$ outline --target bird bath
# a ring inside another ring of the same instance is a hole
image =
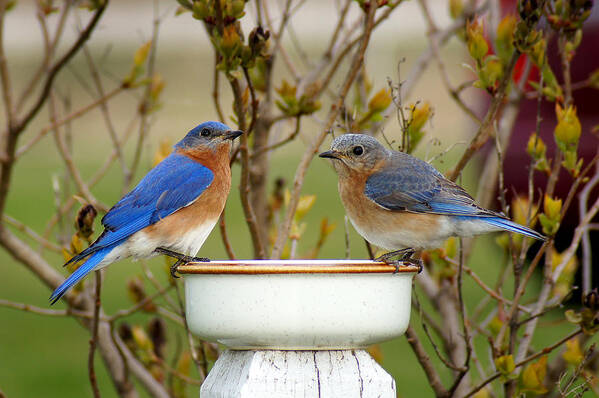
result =
[[[319,396],[344,397],[395,396],[395,382],[364,350],[367,346],[392,339],[404,334],[409,322],[412,280],[419,267],[409,264],[400,266],[397,272],[394,266],[366,260],[241,260],[237,261],[214,261],[207,263],[191,263],[178,267],[178,272],[184,276],[187,320],[191,332],[204,339],[221,343],[230,348],[218,360],[201,388],[201,398],[220,397],[315,397]]]

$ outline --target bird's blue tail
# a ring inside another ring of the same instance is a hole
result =
[[[482,220],[492,225],[497,227],[508,231],[518,233],[539,240],[546,241],[547,237],[529,228],[506,219],[499,217],[489,217],[487,218],[482,218]]]
[[[52,294],[49,300],[53,304],[57,301],[73,286],[77,283],[97,266],[114,247],[107,247],[97,251],[90,256],[84,264],[83,264],[64,281]]]

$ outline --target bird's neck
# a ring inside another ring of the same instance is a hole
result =
[[[230,146],[228,145],[221,145],[214,149],[200,148],[193,148],[176,151],[179,153],[190,158],[195,161],[210,169],[214,172],[219,171],[229,171],[230,174],[229,158]]]

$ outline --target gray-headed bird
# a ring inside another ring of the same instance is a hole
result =
[[[403,251],[405,260],[416,250],[440,247],[446,239],[453,236],[466,237],[488,232],[503,230],[514,232],[540,240],[547,240],[544,236],[529,228],[513,222],[504,215],[478,206],[473,198],[462,188],[446,178],[431,165],[408,154],[387,149],[371,136],[360,134],[345,134],[335,138],[329,151],[323,152],[318,156],[331,159],[339,177],[338,186],[341,199],[348,216],[358,233],[369,242],[382,248],[393,251],[379,258],[386,261]]]

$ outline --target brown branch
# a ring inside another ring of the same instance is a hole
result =
[[[57,211],[57,213],[49,220],[42,236],[47,239],[51,231],[54,227],[59,222],[61,217],[69,211],[70,211],[75,204],[79,202],[72,195]],[[112,164],[116,159],[116,153],[114,149],[105,162],[89,180],[86,185],[91,189],[100,182],[110,168]],[[136,117],[134,117],[131,121],[126,129],[120,144],[122,146],[126,143],[132,134]]]
[[[38,68],[21,94],[16,106],[16,112],[20,112],[26,101],[30,96],[40,81],[44,73],[48,70],[51,60],[55,53],[56,48],[62,36],[69,12],[73,4],[68,2],[63,3],[63,8],[61,12],[54,36],[53,40],[50,40],[45,21],[41,3],[37,2],[38,7],[37,16],[41,26],[45,47],[44,58],[38,67]]]
[[[464,264],[463,265],[463,271],[467,273],[490,297],[496,300],[505,304],[512,305],[513,302],[499,294],[494,290],[486,284],[480,278],[471,268]],[[531,313],[531,309],[521,305],[520,304],[518,309],[526,313]],[[451,258],[444,257],[444,260],[456,266],[460,265]]]
[[[250,92],[251,104],[252,113],[251,114],[250,124],[244,132],[248,136],[253,132],[258,116],[259,100],[257,99],[255,91],[247,68],[242,67],[243,72],[249,92]]]
[[[438,29],[432,18],[432,15],[427,4],[426,0],[419,0],[419,4],[427,22],[428,26],[427,34],[434,58],[436,60],[442,81],[454,102],[474,121],[480,126],[481,121],[474,111],[469,107],[465,103],[460,97],[457,89],[453,87],[450,81],[445,64],[440,54],[440,52],[437,33]]]
[[[271,151],[287,144],[292,141],[296,138],[300,131],[300,123],[301,115],[296,116],[295,130],[287,137],[278,142],[267,147],[262,148],[252,153],[251,157],[252,159],[261,155],[267,152]]]
[[[174,286],[172,285],[168,285],[163,287],[152,295],[148,296],[141,300],[129,309],[120,310],[116,312],[107,319],[108,322],[114,324],[115,321],[119,319],[130,315],[142,309],[147,305],[151,303],[157,298],[164,295],[166,293]]]
[[[123,176],[125,181],[129,181],[131,179],[130,172],[128,168],[121,148],[119,144],[119,140],[108,108],[108,104],[104,101],[99,104],[102,115],[111,140],[122,170]],[[105,97],[106,95],[100,76],[93,59],[86,45],[84,46],[83,51],[89,66],[90,72],[100,98]]]
[[[94,272],[95,280],[94,310],[94,314],[91,327],[91,335],[88,359],[88,372],[94,398],[100,398],[100,392],[98,387],[94,364],[94,358],[98,336],[99,317],[101,305],[101,300],[100,296],[101,292],[101,281],[102,277],[100,269]]]
[[[443,356],[440,351],[438,346],[434,340],[428,329],[428,325],[425,321],[425,317],[426,313],[422,309],[417,294],[414,294],[413,297],[414,298],[413,302],[418,310],[419,315],[421,319],[421,324],[422,328],[430,343],[435,353],[438,358],[447,368],[457,372],[461,372],[464,368],[458,366],[453,363],[448,359]],[[443,331],[439,327],[435,327],[434,324],[427,319],[436,330],[440,337],[443,339]],[[446,349],[449,351],[447,342],[443,340]]]
[[[336,102],[331,108],[324,129],[319,135],[311,144],[305,152],[295,174],[293,190],[287,212],[284,219],[279,227],[277,239],[273,248],[271,257],[275,259],[280,257],[281,254],[288,237],[293,217],[296,211],[306,171],[314,156],[317,152],[324,139],[332,127],[344,103],[344,101],[364,59],[364,55],[368,45],[374,25],[374,19],[376,7],[371,7],[365,19],[364,34],[360,46],[353,59],[351,65],[341,89]]]
[[[13,94],[11,84],[11,80],[7,62],[6,54],[4,48],[4,19],[6,12],[6,8],[8,3],[7,0],[0,0],[0,80],[7,124],[7,131],[11,131],[13,129],[16,122],[16,116],[13,103]],[[4,153],[2,156],[6,156]],[[3,141],[4,137],[2,137]]]
[[[440,379],[438,371],[434,368],[433,364],[412,326],[408,326],[405,334],[406,338],[418,360],[434,392],[437,397],[448,397],[447,391],[444,387]]]
[[[294,82],[299,80],[299,75],[285,50],[281,45],[282,37],[283,34],[290,17],[290,7],[293,0],[286,0],[284,10],[282,14],[278,30],[274,30],[272,24],[268,9],[267,2],[263,2],[263,9],[269,29],[273,34],[274,44],[272,54],[281,54],[285,65],[294,78]]]
[[[215,107],[220,122],[224,123],[226,122],[225,117],[220,104],[219,95],[219,80],[220,75],[219,71],[217,67],[219,60],[219,53],[216,51],[214,51],[214,59],[213,82],[213,88],[212,93],[213,103]]]
[[[46,239],[38,234],[31,228],[10,216],[5,214],[3,217],[3,221],[12,226],[18,230],[24,233],[31,238],[46,248],[54,251],[58,253],[62,253],[62,248],[54,243]]]
[[[43,87],[40,94],[32,107],[13,129],[9,133],[19,135],[25,129],[28,124],[37,114],[49,96],[55,78],[62,69],[82,47],[91,35],[109,3],[109,0],[104,0],[99,6],[86,27],[80,34],[76,41],[67,52],[49,70]]]
[[[254,257],[257,259],[262,259],[266,257],[266,252],[257,222],[255,213],[249,198],[250,184],[249,156],[248,139],[247,134],[243,134],[240,138],[241,167],[240,196],[242,205],[248,226],[250,230],[251,237],[254,250]],[[234,96],[234,106],[238,121],[239,129],[245,131],[245,113],[243,107],[242,94],[240,85],[238,79],[228,74],[228,77]]]
[[[83,318],[92,319],[94,315],[90,312],[85,312],[79,311],[69,307],[65,310],[53,310],[32,305],[24,303],[20,303],[14,302],[8,300],[0,299],[0,306],[3,307],[10,308],[39,315],[49,316],[56,317],[60,317],[73,316]]]
[[[126,180],[123,189],[124,192],[131,186],[131,179],[135,174],[140,161],[144,142],[149,130],[149,120],[148,122],[150,100],[152,85],[148,84],[145,89],[138,111],[140,116],[140,124],[138,132],[138,138],[132,162],[130,168],[129,180]],[[148,57],[146,76],[147,79],[152,79],[155,67],[155,59],[157,50],[159,29],[161,20],[157,17],[154,18],[150,50]]]
[[[454,168],[448,175],[448,179],[455,181],[463,169],[472,157],[483,145],[487,141],[489,134],[488,130],[491,126],[504,99],[516,62],[520,55],[518,51],[515,51],[506,67],[502,78],[488,110],[482,122],[466,150]]]
[[[567,341],[576,336],[582,333],[582,329],[579,329],[574,332],[566,336],[557,342],[549,346],[544,348],[536,353],[529,356],[520,361],[515,364],[515,368],[518,368],[544,355],[546,355],[563,344]],[[487,385],[502,375],[503,374],[499,372],[497,372],[487,378],[482,382],[467,393],[464,397],[465,398],[471,397]]]
[[[219,219],[219,227],[223,244],[230,260],[235,260],[236,258],[235,254],[228,236],[225,219],[225,209],[223,209]]]
[[[38,254],[9,231],[0,225],[0,243],[15,260],[22,264],[33,273],[44,283],[49,287],[53,289],[57,287],[62,283],[64,278],[56,271]],[[121,396],[128,398],[134,398],[138,396],[133,385],[129,382],[125,373],[122,359],[112,339],[108,322],[101,321],[98,330],[98,347],[111,378]],[[155,380],[151,376],[139,362],[132,364],[131,360],[137,361],[125,346],[123,350],[130,356],[130,367],[143,386],[155,397],[168,398],[168,395],[162,386]],[[93,302],[88,295],[82,293],[78,295],[70,292],[64,296],[69,305],[74,307],[79,311],[92,314],[93,310]],[[83,324],[87,329],[91,329],[91,320],[85,318]],[[102,313],[99,319],[103,319]]]
[[[342,62],[353,48],[359,43],[364,43],[364,39],[368,33],[369,38],[370,33],[365,31],[363,34],[357,37],[350,42],[339,52],[332,65],[328,73],[322,81],[322,83],[313,98],[318,98],[328,87],[332,80],[332,79],[339,69]],[[370,30],[371,31],[390,16],[395,9],[396,8],[388,8],[379,18],[375,20]]]
[[[517,310],[519,302],[524,293],[524,292],[529,280],[546,250],[550,244],[551,240],[547,240],[549,241],[545,241],[537,253],[529,266],[527,271],[522,282],[514,295],[513,304],[510,309],[507,319],[512,319]],[[494,345],[496,348],[500,347],[502,341],[505,335],[507,329],[508,323],[504,323],[502,327],[496,337]]]
[[[463,332],[463,337],[465,349],[465,358],[461,369],[455,378],[453,384],[449,390],[449,395],[452,396],[460,387],[462,381],[470,369],[470,360],[473,350],[469,322],[466,318],[467,316],[465,303],[463,299],[463,293],[462,284],[463,276],[464,256],[462,240],[460,238],[460,244],[459,255],[460,259],[458,268],[457,283],[457,290],[459,309]],[[465,386],[461,386],[462,390]]]
[[[183,301],[177,283],[175,282],[175,287],[177,300],[179,305],[179,314],[183,317],[184,325],[185,330],[188,341],[188,343],[192,358],[196,366],[202,380],[204,380],[208,373],[206,359],[204,355],[202,355],[202,359],[198,357],[198,351],[194,345],[194,340],[189,327],[185,313]]]
[[[79,117],[101,105],[104,104],[115,96],[128,88],[127,86],[121,85],[111,91],[100,98],[85,106],[63,117],[62,119],[54,121],[40,130],[37,135],[28,142],[17,149],[15,154],[15,158],[18,158],[28,151],[36,144],[49,132]]]
[[[97,200],[91,192],[82,177],[79,170],[75,165],[68,147],[60,130],[57,128],[54,133],[54,136],[60,155],[64,161],[68,171],[76,185],[79,192],[84,196],[85,200],[92,204],[96,208],[104,212],[108,210],[108,207]],[[49,103],[51,121],[57,120],[54,97],[51,93]]]

